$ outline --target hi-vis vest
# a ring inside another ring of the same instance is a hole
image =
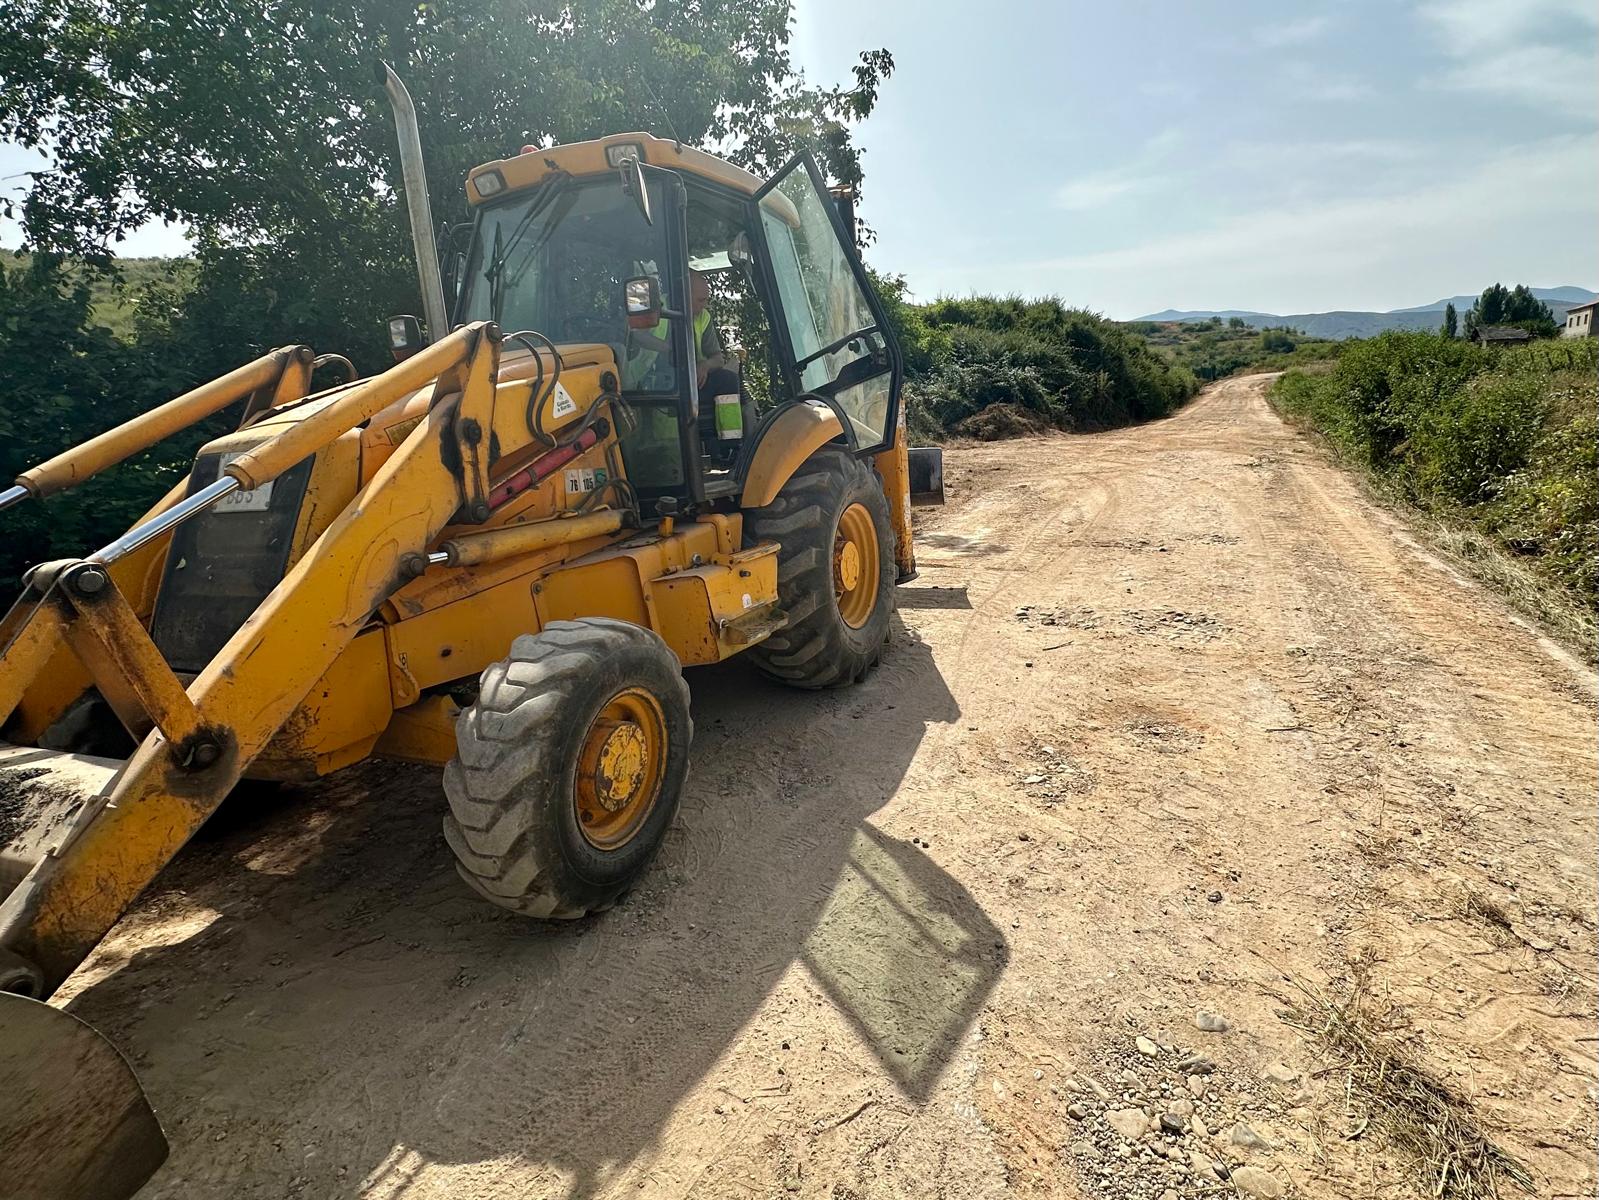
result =
[[[636,387],[650,372],[658,356],[657,350],[641,349],[629,354],[625,371],[625,385],[630,388]],[[708,309],[693,318],[694,346],[696,363],[703,358],[703,338],[710,324],[711,315]],[[650,335],[663,341],[669,341],[671,320],[664,317],[649,331]]]

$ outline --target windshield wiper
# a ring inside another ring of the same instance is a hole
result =
[[[482,273],[490,288],[490,304],[493,320],[500,321],[504,289],[504,272],[506,261],[522,240],[533,223],[567,187],[572,177],[564,171],[553,176],[541,186],[508,238],[502,239],[500,225],[496,224],[494,245],[489,262]]]

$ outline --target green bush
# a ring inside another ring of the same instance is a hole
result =
[[[1594,603],[1599,599],[1599,417],[1591,404],[1578,411],[1570,422],[1552,429],[1539,442],[1526,469],[1513,473],[1504,482],[1496,532],[1517,553],[1540,556],[1546,571]]]
[[[1083,310],[1069,309],[1055,299],[1032,300],[978,296],[940,299],[920,307],[903,303],[902,280],[876,278],[877,289],[901,340],[907,367],[907,420],[914,435],[932,439],[993,404],[1011,404],[1035,413],[1055,428],[1080,430],[1105,428],[1167,415],[1192,395],[1199,384],[1193,373],[1155,353],[1140,333]]]
[[[1416,414],[1416,428],[1407,453],[1417,489],[1423,494],[1443,496],[1462,503],[1476,503],[1492,498],[1497,483],[1526,464],[1530,451],[1541,434],[1546,405],[1543,383],[1534,375],[1485,374],[1469,379],[1462,388],[1441,394]]]

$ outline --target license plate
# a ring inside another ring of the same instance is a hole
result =
[[[245,491],[235,491],[224,497],[214,505],[214,511],[235,512],[253,512],[266,511],[269,507],[273,488],[275,481],[269,481],[256,489]],[[245,453],[241,451],[223,455],[219,469],[225,469],[227,465]]]

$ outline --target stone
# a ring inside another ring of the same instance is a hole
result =
[[[1231,1179],[1238,1191],[1246,1195],[1274,1200],[1285,1195],[1286,1187],[1273,1173],[1258,1167],[1245,1165],[1232,1170]]]
[[[1201,1116],[1196,1114],[1192,1118],[1191,1127],[1194,1135],[1202,1139],[1209,1139],[1211,1135],[1208,1127]]]
[[[1089,1090],[1101,1100],[1109,1099],[1110,1093],[1093,1075],[1081,1076],[1081,1081],[1087,1086]]]
[[[1139,1054],[1152,1059],[1158,1055],[1158,1048],[1155,1043],[1142,1035],[1135,1037],[1135,1046]]]
[[[1159,1196],[1159,1200],[1180,1200],[1179,1193],[1172,1189],[1168,1188],[1163,1191]]]
[[[1069,1148],[1074,1156],[1082,1158],[1099,1158],[1099,1151],[1091,1142],[1084,1140],[1075,1140]]]
[[[1221,903],[1223,899],[1223,894],[1219,891],[1212,891],[1208,894],[1207,898],[1210,903]]]
[[[1115,1131],[1130,1140],[1135,1140],[1143,1136],[1147,1130],[1147,1118],[1141,1110],[1136,1108],[1114,1109],[1106,1113],[1106,1120]]]
[[[1089,1114],[1088,1106],[1081,1102],[1075,1102],[1067,1106],[1066,1112],[1068,1116],[1075,1120],[1084,1120]]]
[[[1272,1149],[1272,1143],[1260,1135],[1249,1126],[1241,1121],[1233,1125],[1229,1131],[1228,1137],[1231,1144],[1248,1149]]]
[[[1159,1125],[1162,1132],[1174,1136],[1180,1136],[1187,1132],[1189,1123],[1186,1116],[1172,1112],[1161,1113],[1159,1120]]]
[[[1208,1075],[1215,1071],[1215,1064],[1207,1057],[1196,1052],[1184,1056],[1176,1065],[1178,1070],[1195,1075]]]
[[[1217,1181],[1219,1177],[1215,1169],[1215,1165],[1208,1156],[1196,1150],[1190,1150],[1188,1154],[1189,1164],[1194,1173],[1204,1180]]]
[[[1187,1076],[1186,1085],[1191,1095],[1196,1099],[1204,1098],[1205,1086],[1203,1079],[1199,1075],[1191,1074]]]
[[[1196,1013],[1194,1020],[1197,1028],[1202,1031],[1216,1033],[1227,1033],[1231,1027],[1229,1022],[1223,1016],[1200,1008]]]
[[[1263,1077],[1270,1082],[1284,1085],[1292,1083],[1300,1078],[1300,1072],[1281,1063],[1273,1063],[1264,1070]]]
[[[1186,1117],[1192,1117],[1194,1113],[1194,1105],[1191,1100],[1184,1098],[1178,1098],[1171,1101],[1168,1105],[1168,1111]]]

